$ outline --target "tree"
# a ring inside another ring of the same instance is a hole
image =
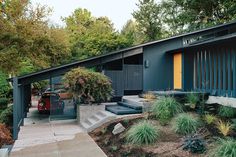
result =
[[[170,34],[177,34],[183,32],[188,32],[199,29],[205,28],[211,26],[228,22],[235,19],[236,15],[236,5],[235,0],[200,0],[163,0],[161,4],[161,6],[164,11],[163,20],[165,24],[165,25],[169,26],[171,32],[174,32]]]
[[[143,38],[143,34],[142,33],[138,31],[137,23],[136,22],[132,20],[128,20],[124,26],[123,27],[120,33],[122,37],[123,35],[125,39],[126,38],[130,46],[131,45],[137,45],[143,42],[144,42],[142,36]]]
[[[136,11],[132,14],[138,25],[139,31],[145,35],[145,41],[151,41],[156,40],[161,38],[161,27],[162,29],[160,14],[161,9],[159,5],[153,0],[139,0],[139,4],[135,4],[138,6],[138,10]]]
[[[113,27],[113,25],[110,20],[106,17],[93,17],[89,11],[85,9],[79,8],[74,11],[73,14],[65,18],[64,19],[64,20],[66,24],[66,28],[69,34],[70,41],[73,59],[82,59],[103,54],[109,52],[129,46],[129,44],[126,39],[118,34]]]
[[[51,11],[51,9],[46,6],[41,6],[39,5],[35,7],[31,7],[29,0],[5,0],[0,3],[1,7],[0,20],[0,70],[8,74],[16,75],[20,73],[22,68],[27,64],[23,64],[27,60],[28,64],[29,63],[36,68],[32,68],[35,70],[61,64],[66,57],[70,56],[69,45],[68,38],[66,37],[66,33],[62,28],[49,27],[47,18]]]

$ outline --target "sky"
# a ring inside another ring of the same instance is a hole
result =
[[[106,16],[113,22],[114,26],[117,30],[121,30],[123,26],[127,21],[128,20],[132,18],[132,17],[131,13],[135,10],[137,9],[136,3],[138,3],[138,0],[31,0],[32,4],[35,5],[38,3],[42,5],[46,5],[52,8],[53,9],[53,13],[50,17],[50,21],[51,23],[59,25],[64,26],[63,22],[61,21],[61,17],[66,17],[72,14],[73,11],[77,8],[85,8],[89,10],[92,14],[94,17]]]

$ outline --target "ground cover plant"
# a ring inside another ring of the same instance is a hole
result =
[[[128,142],[129,142],[135,145],[151,144],[155,142],[158,138],[160,135],[159,129],[152,124],[148,121],[142,121],[137,124],[133,125],[127,133],[127,135],[126,137]]]
[[[194,109],[196,106],[198,102],[199,104],[200,99],[198,95],[198,94],[192,92],[192,93],[187,94],[186,99],[186,103],[189,107]]]
[[[227,106],[220,106],[218,113],[219,116],[227,118],[233,118],[235,115],[235,109],[231,107]]]
[[[195,133],[200,125],[199,119],[187,113],[183,113],[181,114],[180,114],[176,117],[174,121],[173,128],[175,132],[182,135],[186,135],[190,134]]]
[[[236,140],[231,138],[227,138],[229,139],[219,139],[218,144],[218,145],[212,152],[212,157],[235,157],[236,155]]]
[[[183,112],[182,106],[173,98],[171,97],[163,97],[154,103],[154,104],[152,108],[152,113],[153,113],[155,117],[159,119],[161,124],[164,125],[168,123],[174,115],[178,114],[179,113]]]

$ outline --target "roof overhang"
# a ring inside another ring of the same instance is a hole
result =
[[[180,48],[174,49],[166,52],[169,53],[176,53],[182,51],[186,49],[200,47],[215,45],[220,43],[223,44],[232,43],[235,39],[236,41],[236,34],[232,34],[228,35],[212,39],[200,42],[195,43],[185,46],[184,46]]]

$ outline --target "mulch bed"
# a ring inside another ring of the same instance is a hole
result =
[[[141,120],[146,119],[146,115],[141,115],[139,116],[135,116],[118,119],[102,126],[90,133],[90,135],[101,148],[107,155],[109,157],[206,157],[206,154],[191,154],[190,152],[182,150],[183,137],[178,135],[174,133],[170,125],[160,127],[161,133],[162,133],[160,137],[157,142],[152,145],[148,146],[133,146],[126,142],[125,135],[129,127]],[[123,133],[116,135],[112,135],[112,131],[114,127],[117,123],[121,123],[126,129]],[[157,124],[155,125],[160,126],[157,120],[153,120],[153,118],[151,118],[152,123]]]

